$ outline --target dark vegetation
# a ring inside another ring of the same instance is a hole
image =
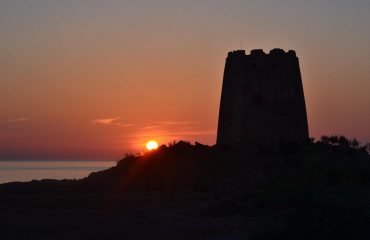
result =
[[[231,238],[217,238],[218,239],[244,239],[245,235],[253,239],[370,239],[370,144],[361,145],[356,139],[350,140],[342,136],[323,136],[320,140],[301,145],[289,143],[283,143],[276,147],[268,147],[240,146],[231,148],[215,146],[211,147],[197,143],[193,145],[182,141],[167,146],[163,145],[158,149],[140,156],[128,154],[112,168],[91,174],[82,180],[44,180],[25,183],[12,183],[0,185],[0,196],[6,197],[9,201],[1,204],[8,204],[10,210],[12,204],[9,199],[24,198],[31,196],[66,196],[72,198],[76,196],[101,196],[118,195],[142,196],[148,192],[160,197],[154,201],[165,202],[169,207],[173,203],[185,202],[182,194],[199,195],[203,197],[187,206],[193,219],[203,217],[209,221],[216,219],[225,222],[225,233],[212,234],[212,230],[208,230],[204,238],[202,234],[190,237],[167,238],[171,239],[207,239],[212,239],[223,234]],[[226,228],[230,222],[235,222],[235,228]]]

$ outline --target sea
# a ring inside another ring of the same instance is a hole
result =
[[[0,160],[0,183],[17,182],[24,182],[33,180],[50,179],[80,179],[88,176],[92,172],[100,171],[117,165],[115,161],[99,160]]]

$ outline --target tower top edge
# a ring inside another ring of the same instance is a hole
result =
[[[282,49],[278,48],[275,48],[271,50],[270,49],[269,53],[265,53],[263,49],[252,49],[250,52],[250,54],[246,54],[245,50],[239,50],[231,51],[228,53],[228,57],[244,57],[251,56],[255,57],[260,56],[292,56],[296,57],[296,53],[294,50],[290,50],[286,51]]]

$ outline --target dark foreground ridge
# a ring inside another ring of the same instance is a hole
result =
[[[91,174],[82,180],[44,180],[25,183],[10,183],[0,185],[0,194],[1,226],[0,239],[370,239],[370,156],[365,149],[347,141],[333,141],[333,138],[322,138],[322,141],[298,145],[282,145],[274,149],[243,146],[236,149],[205,146],[197,143],[194,145],[181,141],[170,146],[162,146],[157,150],[138,156],[129,155],[117,163],[115,167]]]

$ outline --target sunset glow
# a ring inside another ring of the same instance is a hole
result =
[[[357,138],[362,142],[370,141],[370,93],[370,29],[367,24],[370,20],[370,1],[272,1],[177,1],[112,1],[90,1],[86,0],[62,1],[0,1],[0,29],[2,34],[0,51],[0,159],[92,159],[118,159],[126,152],[140,151],[148,140],[153,138],[162,143],[185,139],[211,145],[216,143],[217,124],[225,60],[229,51],[242,48],[247,51],[259,48],[267,52],[273,48],[294,49],[299,57],[307,112],[310,137],[318,138],[323,135],[340,134]]]
[[[152,151],[150,150],[154,150],[158,148],[158,143],[156,141],[150,140],[152,141],[147,142],[146,146],[147,150]]]

